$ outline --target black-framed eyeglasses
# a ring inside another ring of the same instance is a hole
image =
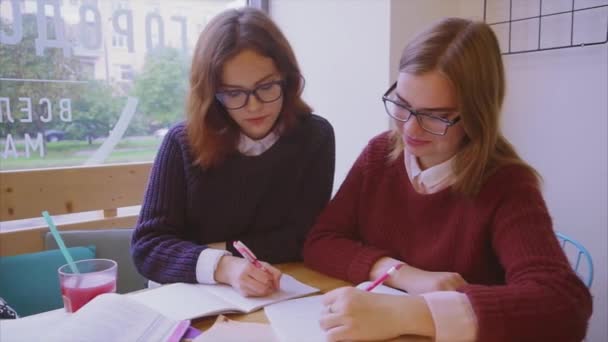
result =
[[[215,96],[225,108],[233,110],[245,107],[249,101],[250,95],[254,95],[256,99],[263,103],[270,103],[276,101],[282,97],[284,81],[282,80],[278,80],[260,84],[253,89],[250,90],[246,89],[230,89],[217,92]]]
[[[460,116],[450,120],[443,117],[417,111],[410,108],[396,99],[390,97],[391,92],[395,90],[397,83],[394,83],[385,93],[382,98],[387,114],[392,118],[397,121],[405,123],[413,116],[415,116],[420,127],[431,134],[444,136],[449,128],[460,121]]]

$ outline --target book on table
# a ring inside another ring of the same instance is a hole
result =
[[[62,309],[18,319],[0,321],[0,341],[27,341],[38,340],[40,331],[44,331],[44,340],[53,342],[74,341],[92,342],[103,341],[155,341],[178,342],[190,326],[190,319],[224,313],[236,312],[249,313],[268,305],[318,292],[316,288],[303,284],[285,273],[281,278],[279,290],[268,297],[244,297],[229,286],[219,284],[213,285],[175,283],[127,294],[119,294],[111,293],[99,295],[74,313],[67,313]]]
[[[159,287],[130,294],[129,297],[173,319],[184,320],[229,313],[249,313],[260,309],[268,305],[287,300],[301,297],[318,292],[318,289],[307,285],[284,273],[281,277],[279,290],[267,297],[245,297],[229,286],[219,284],[213,285],[178,283],[164,285]]]
[[[172,319],[124,295],[112,293],[108,293],[97,296],[74,313],[67,313],[62,309],[12,320],[2,320],[1,325],[0,339],[2,342],[43,340],[49,342],[62,342],[149,341],[178,342],[190,326],[190,321]]]

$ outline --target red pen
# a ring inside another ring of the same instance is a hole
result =
[[[389,277],[403,266],[401,263],[394,266],[393,266],[380,277],[374,281],[374,282],[366,287],[365,290],[366,291],[370,292],[371,291],[375,288],[380,285],[389,278]]]

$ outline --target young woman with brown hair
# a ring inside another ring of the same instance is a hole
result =
[[[304,247],[304,261],[314,269],[355,283],[378,278],[395,264],[403,264],[385,284],[409,292],[409,297],[375,294],[351,288],[334,290],[324,296],[325,309],[319,322],[331,341],[385,339],[409,334],[433,337],[438,341],[580,341],[584,338],[592,304],[589,291],[572,270],[554,234],[551,219],[540,191],[537,173],[519,157],[500,131],[499,118],[505,91],[505,78],[498,42],[491,28],[484,23],[453,18],[442,20],[418,36],[406,47],[401,57],[398,80],[382,97],[387,113],[395,123],[393,129],[371,140],[351,169],[340,189],[311,230]]]
[[[326,120],[311,113],[311,109],[301,98],[303,79],[292,49],[278,27],[261,11],[250,8],[226,11],[211,20],[199,37],[192,61],[187,109],[188,121],[172,128],[166,136],[155,160],[132,244],[132,254],[139,271],[155,282],[226,283],[248,296],[265,296],[276,290],[280,272],[266,263],[267,273],[236,255],[232,242],[239,240],[249,247],[260,260],[276,263],[299,260],[305,236],[318,214],[330,198],[333,183],[335,148],[333,129]]]

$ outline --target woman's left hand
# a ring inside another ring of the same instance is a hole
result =
[[[322,300],[326,309],[321,313],[320,324],[321,328],[326,331],[327,341],[381,340],[393,338],[403,334],[403,324],[404,318],[400,316],[400,301],[393,295],[376,294],[350,287],[344,287],[332,291],[324,295]]]

